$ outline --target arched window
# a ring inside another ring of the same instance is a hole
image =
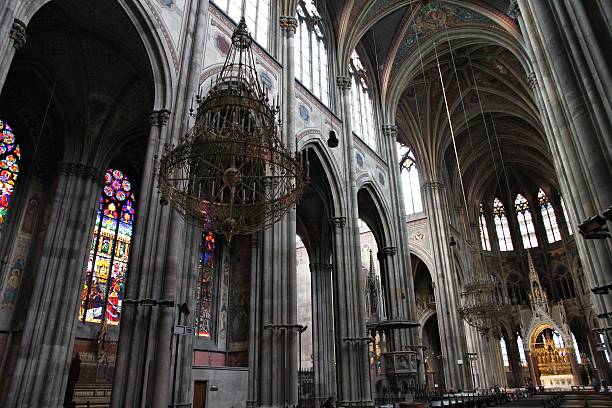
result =
[[[212,0],[217,6],[236,22],[244,15],[248,28],[256,42],[264,48],[268,49],[268,43],[270,20],[270,0],[244,0],[245,7],[243,11],[243,0]]]
[[[296,69],[296,78],[300,80],[302,84],[326,105],[329,105],[329,84],[328,57],[327,46],[320,14],[312,0],[304,0],[299,3],[297,13],[298,27],[296,37],[295,55]]]
[[[212,332],[213,283],[214,285],[216,250],[217,252],[217,240],[212,232],[208,231],[202,234],[200,257],[198,267],[198,279],[196,283],[196,321],[195,323],[197,336],[210,337]]]
[[[406,214],[414,214],[423,211],[423,207],[421,193],[418,171],[414,155],[411,149],[398,143],[397,145],[400,164],[401,177],[404,201]]]
[[[494,198],[493,209],[494,220],[499,246],[501,251],[509,251],[513,250],[513,246],[509,228],[508,221],[503,203],[497,198]]]
[[[571,236],[573,233],[573,231],[566,207],[564,201],[562,197],[560,197],[560,202],[563,213],[563,215],[565,219],[568,231],[568,232]]]
[[[376,140],[374,111],[372,101],[372,93],[367,80],[366,71],[355,50],[353,50],[349,67],[349,72],[351,76],[351,106],[353,130],[370,148],[377,151]]]
[[[509,361],[507,349],[506,344],[504,337],[501,337],[500,342],[500,347],[503,365],[505,367],[509,367]]]
[[[545,228],[547,235],[548,242],[552,243],[560,240],[561,238],[556,216],[553,207],[544,191],[540,188],[538,192],[538,199]]]
[[[9,203],[13,194],[19,171],[20,152],[20,148],[16,141],[15,137],[11,128],[8,124],[0,119],[0,224],[2,224],[7,215]]]
[[[517,344],[519,353],[519,357],[520,365],[524,367],[527,367],[527,362],[525,353],[524,349],[523,340],[521,336],[517,334]]]
[[[133,224],[135,213],[135,202],[131,184],[127,176],[119,170],[109,169],[105,172],[103,192],[100,196],[93,237],[87,264],[85,284],[83,288],[79,318],[86,322],[100,323],[104,320],[109,324],[118,325],[124,292],[125,277],[130,252]]]
[[[564,348],[564,342],[561,336],[557,331],[553,331],[552,339],[556,349]]]
[[[512,305],[519,305],[527,303],[528,297],[525,284],[522,277],[517,273],[512,273],[508,275],[508,276],[506,281],[509,299]]]
[[[532,248],[538,246],[538,242],[536,237],[531,213],[528,202],[522,194],[518,194],[515,200],[515,209],[517,216],[521,233],[522,240],[524,248]]]
[[[488,251],[492,250],[491,249],[488,231],[486,223],[486,220],[484,212],[483,204],[481,202],[480,206],[479,225],[481,241],[482,249]]]
[[[575,289],[572,277],[570,273],[567,268],[561,266],[555,269],[554,279],[553,279],[556,291],[557,300],[563,300],[570,299],[575,297]]]
[[[579,349],[578,344],[575,337],[573,333],[571,333],[572,340],[574,348],[574,355],[576,359],[578,365],[582,363],[581,358],[581,354]]]

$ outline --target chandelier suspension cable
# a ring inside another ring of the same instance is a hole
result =
[[[461,168],[459,160],[455,137],[447,98],[442,74],[435,40],[433,44],[436,58],[437,67],[439,75],[443,96],[448,120],[454,152],[457,166],[458,170],[458,174],[462,193],[463,202],[467,217],[468,211],[467,202],[465,192]]]
[[[501,188],[501,182],[496,163],[495,159],[490,135],[487,124],[479,89],[476,79],[471,57],[468,52],[468,61],[477,97],[485,131],[487,138],[490,152],[496,176],[497,185]],[[510,187],[508,178],[504,163],[503,156],[501,153],[501,149],[499,149],[499,143],[497,140],[503,174],[505,180],[505,184],[507,191],[508,199],[511,199]]]
[[[470,128],[467,116],[463,95],[462,89],[459,78],[457,70],[453,51],[448,31],[448,25],[444,24],[447,42],[449,47],[449,51],[451,58],[452,65],[457,82],[457,85],[460,97],[460,100],[464,117],[469,144],[471,149],[473,149],[473,145],[472,141]]]
[[[425,73],[422,53],[419,42],[418,38],[419,34],[416,30],[416,25],[415,27],[414,34],[415,36],[417,47],[419,54],[419,58],[420,64],[423,80],[423,85],[425,88],[426,82],[427,84]],[[417,95],[416,94],[416,85],[414,86],[415,94],[415,103],[417,118],[419,127],[420,137],[423,141],[423,128]]]

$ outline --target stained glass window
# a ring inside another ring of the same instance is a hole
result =
[[[85,282],[83,288],[79,318],[85,322],[100,323],[104,322],[115,325],[119,323],[124,291],[125,279],[130,251],[135,210],[135,201],[131,183],[126,175],[119,170],[108,169],[105,173],[103,190],[99,201],[93,237],[88,259]]]
[[[499,246],[501,251],[509,251],[513,250],[513,246],[509,228],[508,221],[503,203],[496,197],[493,204],[493,211],[494,219]]]
[[[538,192],[538,199],[541,211],[543,221],[547,236],[548,242],[551,243],[558,241],[561,239],[559,228],[554,210],[547,196],[541,188],[540,188]]]
[[[237,23],[243,15],[244,16],[249,30],[255,40],[262,46],[267,49],[268,47],[268,38],[270,22],[270,0],[246,0],[244,3],[245,8],[243,9],[243,0],[213,0],[213,2],[231,18]]]
[[[357,53],[353,50],[349,67],[349,72],[351,76],[351,105],[353,132],[359,136],[371,149],[377,150],[376,142],[375,121],[375,113],[373,108],[371,91],[367,81],[367,73]]]
[[[566,207],[564,201],[562,197],[560,197],[560,201],[562,210],[563,211],[563,215],[565,219],[568,231],[568,232],[571,236],[573,234],[573,230],[571,224]]]
[[[507,349],[505,339],[501,336],[500,343],[500,347],[503,365],[505,367],[509,367],[509,361]]]
[[[215,256],[217,244],[216,238],[212,232],[208,231],[202,234],[201,248],[198,269],[199,267],[199,277],[196,283],[196,304],[197,310],[195,326],[198,336],[210,337],[212,330],[212,320],[213,288],[215,261]]]
[[[424,211],[423,210],[419,176],[414,155],[411,149],[398,143],[397,147],[400,164],[401,177],[405,208],[406,214],[413,214]]]
[[[479,225],[481,241],[482,249],[488,251],[492,249],[490,244],[489,237],[484,210],[482,203],[481,202],[480,206]]]
[[[515,200],[515,207],[524,248],[538,247],[538,243],[535,232],[532,216],[528,202],[524,196],[520,194],[518,194]]]
[[[6,122],[0,120],[0,224],[2,224],[7,215],[9,205],[15,186],[19,171],[20,152],[20,148],[16,141],[15,137],[11,128]]]
[[[313,0],[306,0],[299,3],[297,13],[298,26],[296,36],[296,45],[294,49],[296,68],[296,77],[299,81],[327,106],[329,103],[329,81],[327,43],[324,33],[321,17]]]

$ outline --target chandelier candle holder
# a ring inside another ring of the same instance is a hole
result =
[[[479,263],[478,254],[472,253],[475,260],[473,272],[464,286],[460,296],[461,301],[460,312],[463,319],[470,325],[479,330],[483,334],[494,333],[499,329],[500,321],[509,315],[512,306],[502,298],[498,290],[494,275],[486,276]]]
[[[231,37],[231,46],[221,72],[212,80],[209,94],[204,98],[197,96],[198,107],[194,126],[175,147],[166,145],[160,164],[159,183],[162,204],[171,203],[187,222],[226,236],[230,240],[233,235],[244,235],[266,229],[281,218],[299,199],[303,190],[308,166],[301,153],[288,151],[282,143],[280,132],[279,106],[269,99],[267,91],[259,80],[252,51],[252,39],[243,17]]]

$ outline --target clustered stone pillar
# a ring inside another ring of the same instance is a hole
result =
[[[312,277],[312,324],[314,367],[314,380],[315,402],[317,404],[329,397],[336,397],[336,374],[334,368],[335,359],[334,354],[334,341],[332,287],[332,265],[327,263],[315,263],[309,264]]]
[[[64,397],[77,324],[86,261],[94,225],[97,199],[101,189],[101,172],[96,168],[78,163],[59,163],[57,188],[53,200],[49,223],[35,277],[34,286],[24,328],[16,366],[5,403],[7,407],[39,407],[62,406]]]
[[[288,213],[270,228],[262,232],[261,259],[253,273],[257,274],[256,285],[253,290],[257,299],[256,308],[253,312],[253,321],[257,326],[254,333],[257,344],[249,349],[252,354],[251,360],[258,359],[256,367],[251,368],[249,381],[255,392],[250,398],[249,404],[260,406],[291,406],[297,404],[297,362],[298,358],[297,329],[297,282],[296,259],[296,219],[295,208],[291,208]],[[298,21],[292,16],[281,16],[279,20],[282,32],[283,50],[282,58],[285,68],[283,73],[284,127],[284,141],[289,151],[295,151],[295,106],[294,37]]]
[[[162,142],[167,136],[167,128],[170,112],[166,110],[160,110],[150,113],[151,126],[145,159],[142,186],[138,199],[139,209],[135,224],[135,230],[129,270],[126,279],[125,298],[131,300],[148,299],[158,299],[159,294],[153,291],[159,285],[158,278],[155,284],[155,255],[160,226],[162,219],[155,178],[155,171],[157,159],[161,154],[163,146]],[[144,380],[149,372],[151,357],[147,355],[150,344],[150,329],[156,321],[157,315],[152,307],[144,307],[124,302],[121,319],[118,349],[113,386],[112,407],[135,406],[141,398],[146,399],[148,382]]]
[[[340,296],[345,297],[344,304],[345,309],[335,316],[336,321],[346,319],[347,325],[343,331],[336,330],[336,353],[339,361],[337,366],[340,371],[338,385],[338,405],[348,406],[361,404],[370,406],[373,402],[369,391],[368,368],[368,344],[363,341],[350,341],[349,338],[362,338],[366,337],[365,316],[365,308],[361,285],[362,279],[360,234],[359,233],[359,220],[354,158],[355,154],[352,128],[350,95],[351,79],[347,76],[338,76],[336,81],[340,92],[340,109],[343,121],[344,161],[347,167],[345,175],[348,182],[348,187],[345,191],[347,204],[346,213],[346,227],[341,228],[344,243],[343,247],[335,247],[335,251],[341,251],[348,259],[340,265],[344,268],[337,267],[335,271],[342,281]],[[335,302],[343,302],[340,298],[335,298]],[[343,355],[341,367],[339,355]],[[347,376],[340,381],[340,375]],[[343,374],[341,370],[350,370]]]
[[[2,89],[12,61],[15,52],[23,47],[27,41],[26,24],[22,21],[14,17],[11,23],[4,23],[12,18],[8,10],[2,10],[6,13],[0,16],[0,89]]]
[[[465,377],[467,377],[465,360],[466,342],[462,319],[458,311],[460,304],[458,282],[451,251],[449,245],[450,238],[448,220],[448,209],[446,205],[445,186],[441,183],[435,180],[424,184],[422,188],[425,205],[429,220],[435,265],[435,271],[437,310],[446,383],[446,387],[456,389],[466,387]],[[464,364],[458,364],[460,359]]]
[[[611,111],[612,79],[610,75],[610,62],[605,50],[610,41],[609,30],[600,29],[609,19],[609,7],[602,5],[588,5],[570,0],[529,2],[525,0],[517,0],[518,7],[513,8],[525,38],[525,46],[534,68],[533,82],[553,160],[559,178],[562,194],[568,206],[571,223],[574,226],[612,205],[612,148],[609,139],[612,132],[612,115]],[[575,233],[579,255],[590,287],[600,286],[612,281],[612,240],[587,240]],[[612,311],[612,296],[593,296],[596,314]],[[599,321],[600,326],[611,326],[611,322]]]

